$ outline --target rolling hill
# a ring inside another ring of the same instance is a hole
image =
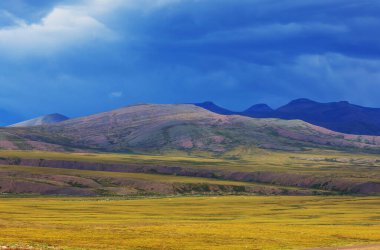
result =
[[[28,127],[44,125],[52,124],[64,121],[69,119],[69,118],[63,115],[56,113],[55,114],[51,114],[39,117],[21,122],[8,126],[11,127]]]
[[[131,106],[111,111],[65,121],[59,123],[42,126],[19,128],[0,128],[0,144],[1,148],[22,149],[59,150],[75,149],[120,152],[129,152],[156,153],[173,151],[196,152],[204,152],[216,154],[221,154],[241,148],[253,149],[258,148],[292,151],[297,151],[314,148],[361,150],[365,149],[376,150],[380,149],[380,137],[348,135],[331,131],[299,120],[257,119],[234,115],[220,115],[196,106],[184,104],[172,105],[159,105],[148,104]]]
[[[332,193],[379,195],[380,191],[378,180],[379,159],[373,154],[362,154],[362,152],[380,152],[380,137],[372,136],[357,136],[334,132],[299,120],[259,119],[235,115],[219,115],[194,105],[164,105],[144,104],[126,107],[111,111],[42,126],[0,128],[0,148],[5,149],[34,151],[0,151],[0,193],[58,194],[81,195],[121,195],[133,193],[139,194],[222,193],[299,194],[321,194],[325,192]],[[69,151],[73,152],[49,152],[45,151]],[[123,154],[110,154],[117,151]],[[220,179],[227,182],[214,182]]]

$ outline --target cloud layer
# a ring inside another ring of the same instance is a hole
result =
[[[258,102],[264,102],[277,106],[293,98],[306,97],[322,101],[347,100],[363,105],[380,106],[378,98],[380,94],[380,35],[376,35],[380,27],[380,3],[372,0],[319,0],[285,0],[280,2],[272,0],[140,0],[119,0],[47,1],[35,1],[15,0],[0,4],[0,85],[3,90],[0,94],[0,107],[27,116],[31,116],[51,112],[61,112],[74,116],[100,111],[137,102],[155,102],[159,103],[213,101],[231,108],[240,109]]]

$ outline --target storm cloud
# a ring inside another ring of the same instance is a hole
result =
[[[243,109],[253,104],[265,102],[273,106],[284,104],[291,99],[303,97],[323,101],[347,100],[357,104],[380,107],[380,36],[377,32],[380,28],[380,2],[367,0],[356,1],[350,0],[286,0],[282,1],[262,0],[140,0],[29,1],[17,0],[0,2],[0,108],[25,117],[60,112],[70,116],[78,116],[141,102],[158,103],[185,103],[211,100],[234,110]]]

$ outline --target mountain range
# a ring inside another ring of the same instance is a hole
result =
[[[260,119],[236,115],[221,115],[191,104],[164,105],[144,104],[126,107],[119,109],[41,126],[0,128],[0,147],[4,149],[29,149],[54,151],[77,150],[90,150],[114,152],[158,153],[171,151],[196,152],[206,152],[216,154],[221,154],[238,150],[269,149],[292,151],[299,151],[316,148],[355,150],[380,150],[380,137],[372,136],[357,136],[335,132],[300,120],[266,119]]]
[[[338,132],[360,135],[380,135],[380,108],[372,108],[355,105],[345,101],[338,102],[322,103],[306,99],[297,99],[277,109],[273,109],[265,104],[260,104],[254,105],[246,110],[241,112],[235,112],[218,106],[212,102],[198,103],[196,105],[216,113],[226,115],[239,115],[257,118],[276,118],[288,120],[300,120],[319,126]]]
[[[243,111],[233,111],[219,106],[210,101],[201,103],[195,103],[194,105],[218,114],[225,115],[238,115],[256,118],[275,118],[289,120],[300,120],[341,133],[360,135],[380,135],[380,108],[372,108],[355,105],[345,101],[325,103],[318,102],[303,98],[295,100],[277,109],[272,109],[268,104],[256,104]],[[23,118],[20,117],[0,109],[0,113],[3,122],[0,126],[6,123],[15,123],[9,127],[27,127],[52,124],[61,122],[70,119],[62,114],[51,114],[16,123],[15,122]]]

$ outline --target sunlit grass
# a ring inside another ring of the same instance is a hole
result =
[[[0,198],[0,245],[35,246],[45,248],[49,246],[71,249],[304,249],[318,247],[371,244],[380,242],[380,197],[299,197],[222,196],[218,197],[194,197],[126,200],[122,198]],[[96,162],[105,162],[160,166],[158,165],[218,169],[232,171],[267,171],[297,173],[378,182],[380,178],[380,162],[377,155],[355,154],[332,151],[313,151],[298,153],[261,151],[258,153],[254,151],[238,156],[233,153],[215,158],[211,156],[156,155],[90,153],[68,153],[17,151],[0,151],[0,157],[7,158],[11,157]],[[18,172],[40,175],[45,174],[74,176],[94,178],[103,177],[114,177],[165,183],[203,183],[240,186],[261,185],[212,179],[139,173],[120,173],[112,172],[13,166],[0,166],[0,172],[15,173],[15,179]]]
[[[225,197],[202,197],[129,200],[115,199],[79,198],[0,198],[0,245],[58,246],[69,249],[301,249],[326,246],[335,246],[369,244],[380,242],[380,197],[367,198],[349,197],[244,197],[229,196]]]

